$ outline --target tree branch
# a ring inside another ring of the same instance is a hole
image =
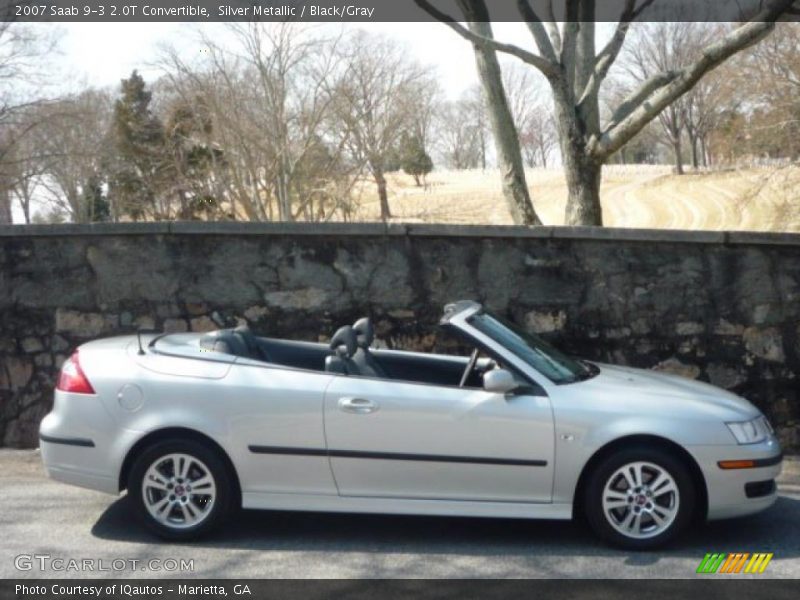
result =
[[[567,0],[566,7],[566,20],[564,24],[560,61],[566,77],[567,83],[567,88],[574,96],[575,65],[576,55],[577,37],[579,32],[578,13],[578,0]],[[569,100],[574,103],[574,97]]]
[[[562,45],[562,41],[558,23],[555,18],[553,7],[553,0],[548,0],[548,1],[545,7],[546,15],[546,22],[555,52],[560,56]]]
[[[578,102],[579,109],[584,110],[586,104],[599,93],[599,88],[606,77],[610,68],[616,60],[622,47],[631,24],[654,0],[645,0],[638,8],[636,4],[637,0],[627,0],[614,34],[606,45],[597,56],[592,73]]]
[[[512,44],[501,43],[493,39],[478,35],[473,33],[463,26],[453,17],[441,11],[425,0],[413,0],[419,7],[439,21],[445,24],[462,37],[475,45],[486,49],[490,49],[512,55],[536,68],[549,78],[557,75],[557,67],[547,59],[532,53]]]
[[[718,66],[733,54],[761,40],[774,28],[775,20],[789,8],[794,0],[776,0],[750,22],[743,25],[726,35],[719,41],[704,48],[699,59],[674,73],[663,73],[646,81],[623,105],[628,107],[620,111],[601,134],[599,138],[595,137],[588,143],[588,152],[597,159],[604,159],[624,145],[667,106],[692,88],[704,75]]]
[[[556,63],[557,59],[551,38],[548,35],[540,19],[528,1],[529,0],[517,0],[517,8],[520,13],[533,37],[542,56],[551,62]]]

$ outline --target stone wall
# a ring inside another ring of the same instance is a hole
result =
[[[750,398],[772,418],[787,449],[800,450],[800,235],[563,228],[520,228],[362,224],[350,225],[156,223],[146,224],[0,227],[0,441],[7,446],[35,446],[39,419],[49,410],[58,367],[74,346],[90,338],[134,331],[139,326],[176,331],[213,329],[212,314],[246,320],[258,333],[304,339],[324,339],[338,326],[368,313],[376,320],[379,338],[390,346],[430,350],[439,343],[430,332],[446,302],[464,298],[476,299],[577,354],[597,360],[665,370],[708,381]]]

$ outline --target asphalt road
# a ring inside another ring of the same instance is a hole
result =
[[[154,577],[291,578],[472,578],[582,577],[691,578],[705,552],[774,552],[775,556],[762,577],[800,577],[800,460],[787,459],[779,483],[780,499],[769,511],[755,516],[699,526],[671,549],[645,553],[631,553],[607,548],[580,525],[568,522],[350,515],[245,511],[225,530],[208,539],[190,544],[166,544],[142,530],[127,512],[126,500],[49,481],[44,475],[37,451],[0,450],[0,577]],[[48,555],[52,558],[102,560],[108,568],[114,559],[140,560],[137,570],[81,573],[33,569],[19,572],[14,565],[18,555]],[[141,571],[141,565],[152,559],[193,559],[194,572]]]

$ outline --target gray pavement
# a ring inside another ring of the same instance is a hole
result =
[[[705,552],[774,552],[775,556],[762,577],[800,577],[800,460],[787,459],[779,482],[780,498],[773,508],[760,515],[699,526],[670,549],[644,553],[631,553],[612,549],[599,542],[581,524],[566,522],[352,515],[255,511],[245,511],[225,529],[204,541],[186,544],[165,543],[147,533],[130,517],[124,497],[116,498],[50,481],[45,477],[37,451],[0,450],[0,577],[144,577],[303,578],[582,577],[692,578]],[[93,572],[42,570],[34,563],[32,570],[17,571],[15,557],[22,555],[47,555],[51,558],[89,560],[112,569],[114,559],[139,560],[136,570]],[[150,559],[193,559],[193,572],[141,570]]]

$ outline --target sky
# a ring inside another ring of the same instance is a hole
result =
[[[36,25],[40,27],[58,27],[61,31],[60,55],[53,58],[65,82],[54,81],[56,85],[79,87],[84,84],[101,87],[115,86],[134,69],[138,69],[148,81],[157,78],[160,72],[154,65],[158,56],[158,46],[163,43],[173,44],[183,53],[199,52],[200,48],[196,33],[200,26],[207,32],[224,36],[224,24],[140,23],[61,23]],[[359,23],[350,26],[393,37],[406,44],[411,54],[421,62],[434,65],[438,70],[445,92],[451,97],[456,97],[465,89],[478,82],[473,55],[469,44],[443,25],[436,23]],[[521,24],[501,23],[495,25],[496,38],[530,46],[530,36]]]

